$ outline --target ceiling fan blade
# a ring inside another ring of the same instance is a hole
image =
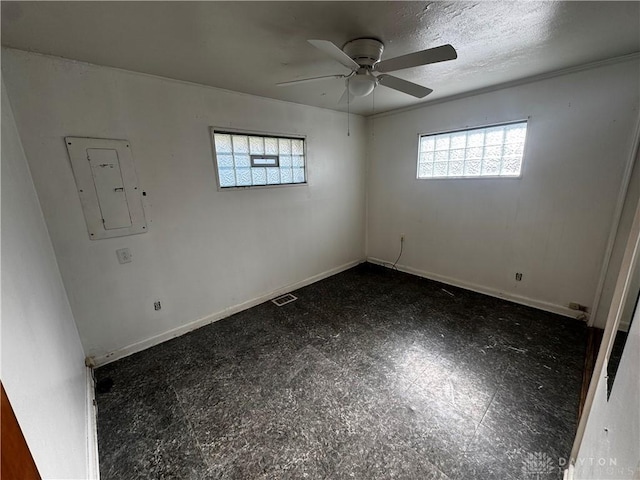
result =
[[[349,91],[348,87],[347,87],[344,92],[339,101],[338,104],[343,105],[348,103],[347,100],[348,98],[349,103],[353,101],[354,97]]]
[[[385,86],[399,91],[413,96],[418,98],[422,98],[430,94],[433,90],[397,77],[389,75],[379,75],[377,78],[379,83]]]
[[[287,86],[292,85],[312,82],[332,78],[338,79],[342,78],[346,78],[346,75],[341,75],[330,75],[317,77],[313,77],[309,78],[282,82],[275,84],[278,86]]]
[[[441,46],[385,60],[380,62],[374,66],[374,70],[381,72],[390,72],[418,66],[436,63],[444,61],[452,60],[457,58],[457,53],[452,45],[448,44]]]
[[[351,70],[356,70],[360,68],[359,64],[357,63],[332,42],[325,40],[308,40],[309,43],[333,58],[340,63]]]

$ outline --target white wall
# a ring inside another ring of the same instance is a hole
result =
[[[1,230],[2,278],[1,379],[41,476],[46,479],[89,478],[87,459],[87,385],[83,351],[23,150],[3,82],[2,93],[1,189],[2,195]]]
[[[635,314],[615,379],[609,400],[607,402],[607,371],[606,366],[597,380],[598,384],[594,400],[576,461],[574,477],[577,480],[640,479],[640,385],[638,369],[640,362],[640,308]]]
[[[561,313],[572,314],[566,307],[570,301],[592,306],[614,210],[638,110],[638,61],[634,60],[432,105],[421,108],[378,117],[370,121],[369,132],[373,146],[368,160],[368,257],[392,262],[398,254],[400,233],[406,234],[404,253],[399,263],[405,270]],[[416,180],[418,134],[443,131],[523,119],[530,116],[522,179]],[[515,272],[523,272],[522,282],[515,282]]]
[[[44,56],[4,48],[1,65],[18,126],[85,351],[101,358],[109,352],[129,353],[196,325],[185,326],[204,318],[197,325],[229,313],[228,309],[283,288],[364,259],[365,160],[364,155],[364,119],[352,116],[350,138],[346,134],[346,114]],[[129,139],[141,187],[149,194],[144,198],[149,231],[141,235],[94,241],[89,240],[63,138],[67,135]],[[217,191],[209,133],[210,126],[307,135],[308,173],[309,185],[236,191]],[[118,265],[116,249],[130,247],[134,262]],[[159,299],[163,309],[155,313],[152,302]]]

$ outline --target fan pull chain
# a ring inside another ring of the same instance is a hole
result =
[[[349,81],[351,80],[347,80],[347,130],[347,136],[350,136],[350,98]]]
[[[376,114],[375,113],[375,87],[372,93],[372,115]]]
[[[376,136],[375,135],[374,125],[374,121],[375,121],[373,117],[375,114],[375,87],[372,93],[372,112],[371,125],[372,137]]]

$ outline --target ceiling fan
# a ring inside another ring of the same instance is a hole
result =
[[[310,44],[322,51],[352,71],[347,75],[340,74],[309,78],[278,83],[279,87],[333,78],[346,80],[346,89],[339,102],[344,104],[356,97],[368,96],[378,84],[382,85],[418,98],[423,98],[434,90],[385,73],[389,72],[456,59],[457,53],[453,46],[449,44],[412,53],[381,61],[384,45],[380,40],[372,38],[359,38],[347,42],[342,49],[330,41],[324,40],[307,40]]]

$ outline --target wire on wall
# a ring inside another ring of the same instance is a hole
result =
[[[393,264],[392,264],[388,262],[383,262],[382,265],[386,267],[388,266],[390,268],[397,271],[397,270],[396,266],[402,255],[403,254],[404,236],[402,236],[400,242],[401,242],[400,247],[400,251],[398,256]]]
[[[391,268],[395,270],[397,270],[396,266],[402,255],[403,251],[404,238],[401,238],[400,246],[400,250],[399,254],[397,258],[393,264]]]

